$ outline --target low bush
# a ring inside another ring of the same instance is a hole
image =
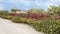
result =
[[[33,24],[31,24],[33,28],[34,27],[37,31],[41,31],[47,34],[56,34],[60,33],[60,21],[58,21],[54,19],[40,19],[42,20],[37,20],[37,22]]]
[[[16,23],[20,23],[19,22],[20,17],[13,17],[11,20]]]
[[[16,23],[27,23],[27,19],[25,18],[20,17],[16,16],[17,17],[13,17],[11,20]]]
[[[11,20],[16,23],[21,23],[32,24],[30,23],[34,22],[34,20],[26,18],[15,16],[17,17],[13,17]]]
[[[12,16],[8,15],[10,16],[6,15],[8,16],[4,15],[0,17],[2,17],[2,18],[11,20],[13,16]]]
[[[30,25],[35,23],[36,20],[34,19],[27,19],[27,23]]]
[[[21,18],[20,17],[19,22],[23,23],[27,23],[27,20],[29,20],[25,18]]]

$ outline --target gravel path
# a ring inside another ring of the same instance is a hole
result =
[[[9,20],[0,18],[0,34],[44,34],[42,32],[38,32],[31,27],[25,24],[22,24],[14,23]]]

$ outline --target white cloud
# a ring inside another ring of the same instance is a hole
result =
[[[45,3],[43,0],[39,1],[38,0],[32,1],[31,0],[0,0],[2,3],[3,1],[5,2],[6,1],[7,3],[15,4],[18,5],[18,4],[23,4],[25,6],[29,7],[29,6],[32,6],[32,5],[34,6],[35,4],[37,7],[45,7],[46,6],[46,7],[49,7],[50,5],[54,5],[57,6],[57,4],[56,3],[60,2],[60,0],[47,0]],[[2,7],[0,7],[1,9],[5,6],[3,4]],[[1,6],[1,5],[0,6]]]
[[[35,1],[35,4],[39,7],[43,6],[47,6],[51,3],[47,2]]]
[[[4,4],[0,4],[0,10],[3,10],[4,8]]]
[[[38,6],[44,5],[48,6],[46,5],[58,5],[54,3],[60,2],[60,0],[49,0],[46,2],[42,2],[42,0],[40,1],[36,0],[32,2],[34,3]],[[20,3],[24,4],[25,6],[29,6],[33,3],[30,3],[33,1],[29,0],[5,0],[11,3],[19,4]]]
[[[38,6],[42,5],[41,4],[41,2],[35,1],[35,4]]]
[[[19,2],[27,6],[30,6],[31,2],[32,1],[26,0],[18,0]]]
[[[31,3],[30,0],[9,0],[7,1],[14,4],[18,4],[21,3],[25,5],[26,6],[30,6]]]
[[[58,0],[59,1],[60,3],[60,0]]]
[[[49,0],[54,3],[60,2],[60,0]]]
[[[51,4],[49,5],[53,5],[58,6],[59,4],[57,3],[60,3],[60,0],[50,0],[50,2]]]
[[[52,0],[45,2],[40,2],[42,1],[38,2],[40,1],[35,1],[36,5],[39,6],[47,6],[48,7],[52,5],[58,6],[59,5],[55,3],[59,3],[57,2],[60,1],[60,0]]]
[[[58,1],[59,0],[51,0],[49,1],[54,3]]]

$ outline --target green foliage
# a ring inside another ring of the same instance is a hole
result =
[[[6,15],[8,16],[4,15],[0,17],[11,20],[13,16],[10,16]]]
[[[19,22],[23,23],[27,23],[27,19],[25,18],[21,18],[20,17]]]
[[[31,19],[29,19],[21,17],[13,17],[11,20],[16,23],[21,23],[32,24],[32,22],[35,22]]]
[[[22,10],[16,9],[11,9],[12,12],[20,11]]]
[[[30,25],[35,23],[36,20],[34,19],[27,19],[27,23]]]
[[[50,6],[49,10],[48,8],[48,13],[55,15],[57,14],[60,15],[60,5],[58,6]]]
[[[29,9],[28,11],[34,13],[38,13],[39,14],[41,12],[45,12],[45,10],[41,8],[34,9],[33,7],[33,9]]]
[[[38,31],[41,31],[46,33],[47,34],[58,34],[60,31],[60,29],[56,29],[59,28],[60,28],[60,21],[58,21],[54,19],[46,19],[48,18],[45,19],[37,20],[37,22],[33,24],[32,24],[34,28]],[[58,31],[58,32],[57,33],[57,31]]]
[[[25,18],[20,17],[16,16],[18,17],[13,17],[11,20],[16,23],[27,23],[27,19]]]
[[[1,10],[0,13],[0,17],[3,15],[7,14],[9,12],[7,11]]]
[[[20,23],[19,22],[20,17],[13,17],[11,20],[16,23]]]

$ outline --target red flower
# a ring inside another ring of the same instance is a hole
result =
[[[57,18],[60,19],[60,16]]]
[[[35,13],[33,13],[31,17],[32,19],[36,19],[38,15]]]
[[[51,18],[51,15],[48,15],[45,17],[50,18]]]
[[[44,18],[46,16],[42,13],[40,13],[39,18]]]
[[[30,15],[32,14],[29,13],[25,15],[26,18],[30,18]]]
[[[14,16],[16,16],[19,15],[15,12],[11,14]]]
[[[30,18],[30,16],[28,15],[26,15],[26,18]]]

